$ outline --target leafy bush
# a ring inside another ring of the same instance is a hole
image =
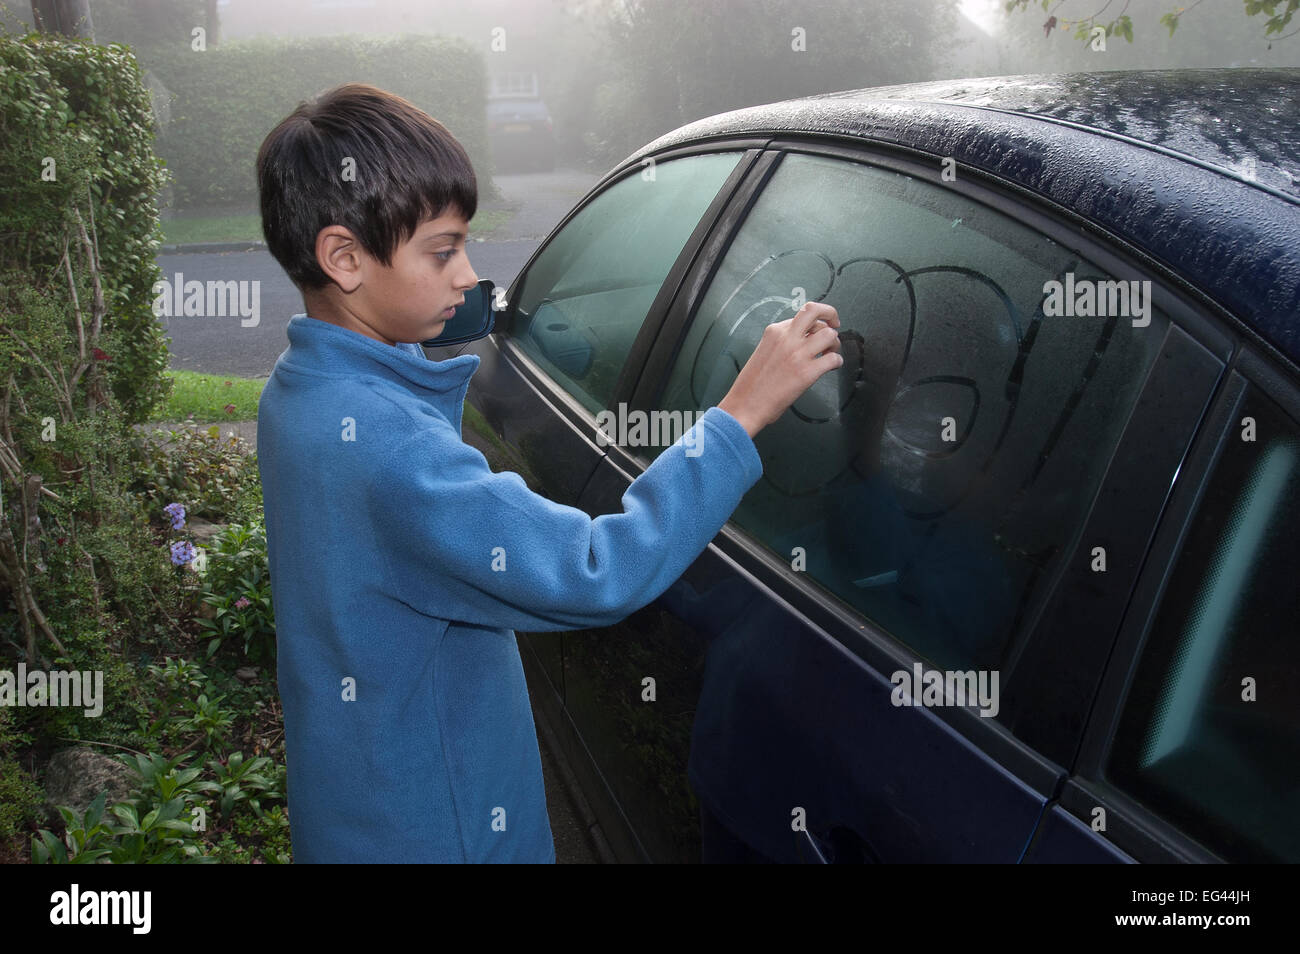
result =
[[[270,758],[263,756],[245,760],[242,752],[235,752],[226,761],[210,760],[206,766],[216,779],[217,809],[223,818],[230,816],[236,805],[246,802],[258,818],[263,816],[262,800],[285,800],[285,766],[275,766]]]
[[[11,726],[13,719],[12,711],[7,707],[0,707],[0,842],[6,841],[25,828],[30,822],[38,817],[44,798],[41,788],[21,766],[15,757],[18,746],[24,741],[22,735]]]
[[[9,272],[0,285],[18,286],[15,294],[38,292],[51,286],[60,291],[59,307],[66,310],[69,278],[79,272],[78,304],[88,327],[97,313],[102,317],[102,340],[88,342],[102,354],[92,363],[103,368],[113,393],[130,421],[141,422],[166,398],[167,345],[161,327],[152,312],[152,285],[159,279],[155,258],[161,236],[155,198],[166,181],[163,164],[153,151],[153,115],[150,99],[131,51],[126,46],[100,46],[34,34],[20,39],[0,38],[0,137],[6,143],[0,157],[0,272]]]
[[[215,609],[214,619],[200,619],[200,625],[214,636],[208,644],[207,657],[211,658],[228,639],[241,640],[244,657],[255,664],[275,658],[275,627],[264,522],[259,520],[248,525],[231,524],[213,538],[203,584],[203,602]]]
[[[221,694],[210,699],[204,692],[195,699],[187,699],[182,704],[186,714],[176,720],[177,728],[184,733],[201,737],[204,742],[204,751],[211,751],[219,748],[225,741],[227,733],[235,719],[235,713],[219,704],[225,699]]]
[[[186,425],[174,430],[153,432],[140,438],[139,450],[141,464],[132,488],[144,497],[151,513],[158,513],[169,503],[181,501],[189,514],[217,521],[223,520],[234,513],[251,485],[256,485],[260,495],[260,479],[255,457],[244,453],[238,438],[221,438],[218,425],[204,429]]]
[[[83,669],[107,668],[115,690],[122,685],[120,655],[131,638],[150,628],[156,604],[170,596],[160,563],[145,552],[140,505],[125,488],[133,470],[129,422],[143,419],[164,396],[165,342],[150,309],[158,222],[153,197],[163,180],[161,165],[152,152],[151,108],[130,50],[33,35],[19,39],[0,38],[0,251],[0,557],[0,583],[15,610],[0,616],[0,632],[22,648],[28,666],[61,659]],[[49,729],[69,717],[51,713]]]
[[[272,862],[287,860],[289,848],[288,823],[280,804],[265,812],[261,803],[285,801],[285,769],[264,756],[246,760],[240,751],[224,759],[210,759],[205,768],[184,766],[180,755],[167,759],[159,755],[118,756],[138,777],[132,796],[109,807],[102,792],[81,816],[67,806],[58,807],[65,829],[62,839],[44,828],[32,839],[33,863],[77,864],[106,860],[115,863],[213,863],[240,851],[225,835],[214,852],[207,838],[207,817],[219,815],[249,840],[266,840]],[[250,806],[257,824],[251,825],[235,812],[240,805]]]
[[[218,840],[213,853],[221,862],[238,864],[261,863],[286,864],[292,861],[289,822],[282,806],[277,806],[257,817],[238,816],[233,823],[233,832],[239,836],[239,843],[232,833],[226,833]],[[256,857],[255,852],[260,852],[261,857]]]
[[[141,814],[139,807],[131,802],[120,802],[110,809],[116,823],[105,812],[106,793],[100,793],[81,817],[65,805],[57,808],[65,823],[65,833],[62,840],[43,828],[32,841],[32,861],[38,864],[55,863],[64,864],[95,863],[105,858],[113,863],[213,863],[216,859],[206,856],[199,839],[195,838],[191,823],[177,818],[186,806],[182,796],[169,799]]]

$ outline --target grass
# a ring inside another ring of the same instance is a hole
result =
[[[508,222],[511,218],[513,213],[508,210],[483,210],[478,212],[470,222],[470,237],[487,237],[493,231]]]
[[[260,216],[255,214],[173,218],[162,221],[165,244],[175,244],[256,241],[263,241]]]
[[[260,216],[256,214],[229,215],[173,218],[162,221],[165,244],[191,244],[227,242],[263,241]],[[511,213],[507,210],[482,210],[470,222],[471,236],[485,237],[511,219]]]
[[[165,372],[174,381],[172,393],[163,408],[154,415],[153,420],[181,420],[192,414],[196,422],[256,420],[258,401],[266,379],[252,379],[179,370]],[[225,409],[232,404],[235,410],[229,412]]]

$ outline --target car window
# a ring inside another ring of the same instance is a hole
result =
[[[1300,645],[1297,640],[1300,611],[1300,547],[1300,427],[1274,403],[1252,388],[1221,453],[1152,624],[1107,763],[1108,780],[1231,861],[1300,862],[1300,695]]]
[[[549,372],[559,384],[595,414],[609,406],[621,368],[662,283],[705,210],[740,159],[741,151],[683,157],[646,167],[618,181],[586,205],[546,247],[526,273],[515,296],[518,305],[508,333],[529,356]]]
[[[934,182],[846,160],[791,154],[784,159],[732,242],[689,326],[658,407],[699,413],[723,398],[769,323],[791,317],[799,296],[833,304],[840,317],[845,365],[823,377],[756,440],[765,471],[732,519],[780,557],[942,669],[999,669],[1015,633],[1030,621],[1064,555],[1071,553],[1145,374],[1158,350],[1168,319],[1132,298],[1125,309],[1106,273],[1040,233]],[[1083,314],[1102,295],[1109,317]],[[1056,304],[1069,299],[1071,314],[1057,314]]]

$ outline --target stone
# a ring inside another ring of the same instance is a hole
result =
[[[57,806],[67,806],[81,816],[101,792],[107,792],[106,807],[129,797],[137,781],[135,773],[119,761],[84,745],[60,750],[51,757],[44,770],[44,787],[47,797],[46,810],[52,824],[61,826],[62,819]]]
[[[191,518],[187,516],[185,526],[182,530],[176,532],[184,534],[195,546],[202,546],[207,549],[211,549],[212,538],[219,532],[225,529],[226,524],[216,524],[200,518]]]

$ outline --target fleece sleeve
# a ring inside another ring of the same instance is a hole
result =
[[[693,425],[701,431],[666,448],[622,495],[623,512],[592,517],[578,508],[561,505],[531,491],[517,473],[493,473],[484,457],[444,422],[422,430],[387,454],[371,499],[379,549],[386,566],[384,587],[392,597],[429,616],[486,626],[533,631],[553,631],[610,625],[660,596],[707,546],[763,471],[753,440],[733,416],[712,406]]]

